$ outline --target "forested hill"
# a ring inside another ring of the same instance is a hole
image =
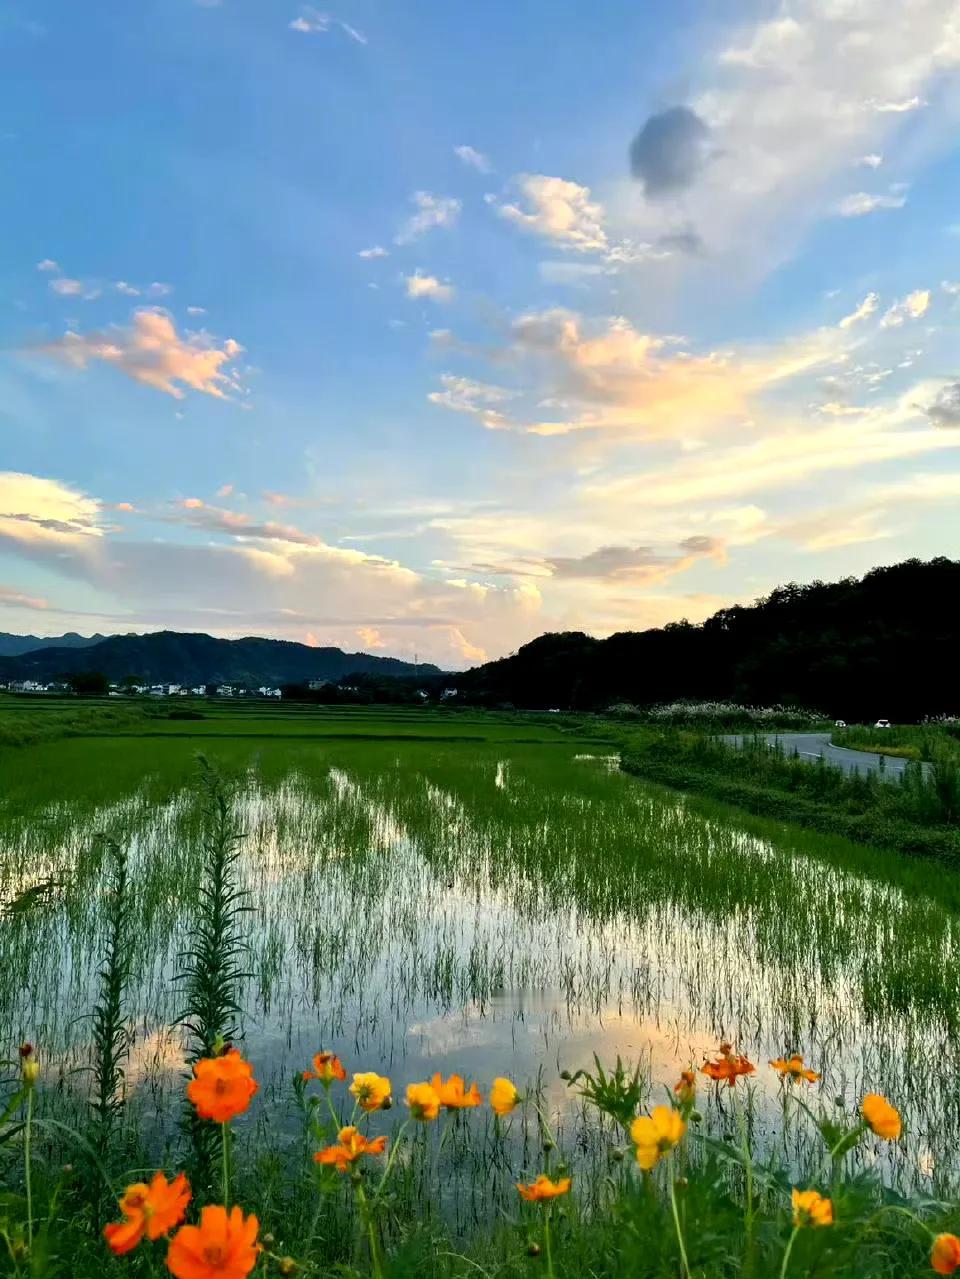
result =
[[[115,681],[131,676],[148,683],[169,682],[191,685],[214,683],[242,684],[246,686],[280,685],[318,679],[338,680],[353,674],[427,678],[441,675],[439,667],[361,653],[348,653],[336,647],[313,647],[293,642],[265,638],[219,639],[202,633],[161,632],[113,636],[85,648],[42,648],[17,657],[0,658],[0,679],[50,680],[77,672],[96,671]]]
[[[730,699],[750,704],[794,703],[850,720],[886,717],[906,720],[944,713],[960,713],[960,562],[938,557],[926,563],[915,559],[836,582],[781,586],[751,606],[725,608],[699,626],[683,622],[641,632],[621,632],[601,641],[578,632],[542,635],[512,656],[477,668],[458,678],[459,687],[475,699],[526,707],[587,709],[625,700],[640,705],[682,699]]]

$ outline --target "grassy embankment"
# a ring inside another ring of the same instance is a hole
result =
[[[769,818],[791,822],[828,834],[838,834],[854,841],[960,864],[960,744],[948,728],[929,726],[881,731],[860,727],[833,731],[835,744],[876,751],[879,741],[887,751],[917,762],[897,780],[866,771],[852,776],[824,763],[813,764],[766,742],[760,734],[773,731],[778,724],[745,719],[738,724],[727,715],[715,721],[680,715],[669,726],[655,718],[615,721],[611,729],[621,747],[623,770],[669,786],[707,796]],[[719,734],[738,730],[749,735],[741,748],[717,740]],[[794,715],[789,722],[790,728],[803,728]],[[825,732],[822,720],[807,726]]]
[[[835,768],[790,757],[760,740],[735,748],[700,734],[682,730],[662,731],[637,729],[620,734],[623,770],[659,783],[714,798],[760,816],[795,823],[814,830],[905,853],[929,856],[954,865],[960,864],[960,834],[956,825],[960,806],[960,772],[953,763],[936,764],[929,774],[909,769],[900,780],[889,780],[877,774],[847,775]]]

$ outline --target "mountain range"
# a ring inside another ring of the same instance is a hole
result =
[[[290,641],[253,637],[227,641],[203,633],[160,632],[98,637],[76,644],[82,637],[66,637],[67,643],[41,641],[41,647],[0,658],[0,680],[24,679],[49,680],[81,672],[96,671],[115,681],[132,676],[145,683],[173,682],[189,686],[221,683],[257,687],[263,685],[277,686],[316,679],[339,680],[354,674],[427,679],[443,674],[436,665],[409,663],[396,658],[346,652],[337,647],[314,647]],[[28,638],[4,636],[6,641]]]
[[[0,633],[0,657],[17,656],[43,648],[85,648],[97,644],[106,637],[98,633],[87,638],[75,632],[69,632],[60,636],[46,637]]]

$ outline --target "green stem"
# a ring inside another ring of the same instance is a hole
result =
[[[329,1088],[325,1086],[324,1093],[327,1106],[333,1121],[335,1139],[341,1128],[341,1121],[334,1107],[330,1093]]]
[[[33,1105],[34,1087],[28,1086],[24,1135],[25,1187],[27,1214],[28,1245],[32,1255],[33,1235],[33,1209],[32,1186],[31,1157],[31,1135],[33,1112]]]
[[[746,1261],[745,1270],[747,1274],[751,1274],[753,1269],[754,1186],[754,1174],[745,1113],[743,1108],[735,1094],[734,1107],[736,1112],[745,1172],[745,1193]]]
[[[555,1279],[553,1263],[552,1248],[551,1225],[552,1205],[547,1207],[544,1216],[544,1241],[547,1279]]]
[[[378,1203],[383,1192],[388,1177],[391,1171],[405,1133],[412,1120],[408,1119],[402,1125],[392,1142],[391,1147],[383,1173],[373,1197],[373,1206]]]
[[[228,1121],[221,1124],[222,1138],[222,1169],[223,1199],[224,1207],[229,1210],[230,1206],[230,1130]]]
[[[383,1279],[384,1273],[375,1226],[375,1218],[365,1194],[362,1184],[358,1182],[355,1187],[355,1194],[368,1235],[374,1279]]]
[[[670,1169],[670,1201],[683,1271],[686,1279],[691,1279],[691,1274],[681,1225],[677,1200],[675,1180],[672,1167]]]
[[[792,1232],[783,1256],[780,1272],[780,1279],[785,1279],[790,1258],[796,1238],[799,1232],[799,1228],[795,1226]]]

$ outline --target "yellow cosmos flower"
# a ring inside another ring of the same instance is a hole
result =
[[[960,1267],[960,1238],[950,1233],[942,1233],[935,1238],[930,1255],[930,1263],[932,1268],[936,1273],[946,1275],[954,1274]]]
[[[543,1202],[566,1194],[571,1190],[572,1180],[569,1176],[553,1181],[542,1173],[530,1184],[517,1183],[517,1189],[523,1199],[529,1202]]]
[[[369,1113],[386,1108],[390,1100],[392,1088],[389,1079],[372,1072],[363,1072],[354,1074],[349,1090],[354,1096],[362,1110]]]
[[[442,1106],[448,1110],[452,1110],[475,1107],[480,1105],[482,1100],[477,1084],[473,1082],[467,1089],[462,1077],[453,1073],[445,1082],[439,1073],[435,1073],[431,1081],[431,1086],[439,1098]]]
[[[515,1085],[508,1079],[501,1076],[493,1080],[489,1099],[490,1105],[494,1112],[501,1117],[510,1114],[521,1101],[521,1096]]]
[[[875,1134],[885,1140],[895,1140],[900,1137],[902,1129],[901,1117],[898,1112],[885,1098],[878,1094],[869,1094],[863,1098],[861,1109],[864,1120]]]
[[[425,1122],[433,1121],[437,1118],[441,1104],[441,1100],[435,1089],[429,1083],[416,1083],[408,1086],[406,1092],[406,1102],[414,1119]]]
[[[820,1074],[804,1067],[803,1057],[799,1054],[794,1054],[789,1057],[771,1060],[770,1065],[785,1079],[791,1083],[798,1083],[804,1081],[812,1083],[820,1079]]]
[[[814,1227],[826,1226],[833,1223],[833,1205],[830,1199],[822,1196],[815,1190],[798,1191],[795,1187],[792,1191],[793,1225],[798,1228],[809,1226]]]
[[[654,1108],[649,1116],[637,1117],[630,1126],[631,1137],[636,1147],[636,1157],[639,1165],[645,1172],[653,1169],[662,1156],[670,1151],[682,1138],[687,1125],[679,1112],[671,1107],[661,1105]]]

